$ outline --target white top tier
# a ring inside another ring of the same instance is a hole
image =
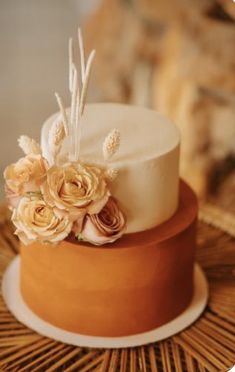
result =
[[[178,130],[172,123],[158,113],[142,107],[119,104],[100,103],[102,104],[87,104],[82,121],[81,160],[104,165],[102,150],[103,141],[109,132],[115,128],[119,129],[121,134],[121,144],[119,150],[108,163],[111,167],[119,169],[117,177],[111,186],[111,193],[119,202],[120,206],[127,218],[127,232],[131,233],[145,230],[160,224],[170,218],[176,211],[178,204],[179,164],[179,149],[180,139]],[[54,114],[46,121],[42,129],[42,148],[45,157],[50,158],[48,143],[48,135],[50,127],[58,114]],[[66,154],[69,144],[65,142],[62,152]]]

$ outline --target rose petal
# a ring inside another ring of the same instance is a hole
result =
[[[107,192],[102,199],[95,201],[92,202],[87,208],[87,213],[92,214],[98,214],[103,208],[106,204],[109,198],[110,194],[111,193]]]
[[[83,227],[84,217],[83,215],[82,217],[78,219],[74,222],[72,230],[75,234],[75,236],[76,236],[81,233]]]

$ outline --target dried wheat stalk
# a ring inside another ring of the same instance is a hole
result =
[[[60,96],[56,93],[55,93],[57,101],[61,114],[64,126],[65,135],[69,137],[69,161],[78,161],[80,154],[81,130],[81,118],[84,112],[91,69],[95,55],[95,51],[93,49],[88,57],[87,62],[85,60],[85,55],[82,34],[80,28],[78,28],[78,41],[80,60],[79,70],[76,66],[74,62],[73,39],[69,39],[68,47],[69,59],[69,80],[70,102],[71,109],[70,110],[70,118],[68,119],[64,105]]]

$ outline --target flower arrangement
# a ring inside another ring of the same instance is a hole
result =
[[[78,239],[97,245],[101,245],[115,241],[123,235],[126,225],[124,216],[110,192],[109,185],[117,176],[117,170],[112,168],[83,163],[79,158],[81,135],[81,117],[84,112],[86,95],[91,68],[95,53],[93,50],[89,56],[87,64],[85,62],[83,43],[80,28],[78,34],[78,41],[80,53],[80,78],[73,60],[73,40],[69,40],[69,85],[71,96],[71,105],[70,116],[69,119],[60,96],[56,92],[56,96],[60,110],[60,114],[51,127],[48,140],[51,158],[47,160],[43,155],[40,145],[34,140],[26,136],[21,136],[18,141],[20,147],[23,151],[25,156],[21,158],[15,163],[8,166],[4,172],[6,196],[12,213],[12,220],[16,228],[15,233],[24,244],[29,244],[36,240],[43,243],[57,243],[72,235]],[[120,144],[120,132],[115,128],[105,137],[103,145],[103,157],[106,162],[116,153]],[[65,137],[69,137],[69,147],[68,160],[61,163],[59,156]]]

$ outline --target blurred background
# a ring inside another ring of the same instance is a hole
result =
[[[225,208],[235,211],[235,2],[230,0],[51,0],[0,0],[0,40],[1,50],[0,67],[0,119],[1,127],[0,144],[1,154],[0,161],[1,173],[7,164],[16,160],[21,154],[15,143],[20,134],[26,134],[39,140],[41,126],[44,120],[58,108],[53,94],[57,90],[68,103],[68,68],[67,43],[70,36],[76,37],[78,23],[82,26],[87,50],[95,48],[97,52],[88,100],[122,102],[147,106],[159,111],[171,118],[180,129],[182,136],[181,159],[181,174],[194,188],[202,200],[214,201]]]

